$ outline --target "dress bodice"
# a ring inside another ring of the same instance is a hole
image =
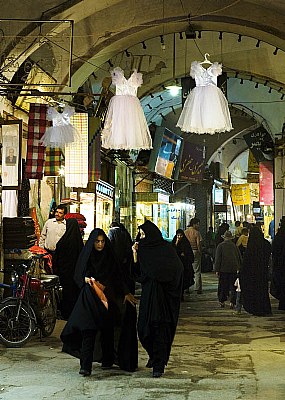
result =
[[[116,67],[111,72],[112,79],[112,83],[116,86],[116,95],[126,95],[137,96],[137,88],[142,85],[143,81],[142,78],[142,74],[137,72],[137,70],[134,70],[130,77],[128,79],[124,77],[124,72],[120,67]]]
[[[70,122],[70,118],[74,113],[74,108],[66,105],[62,112],[59,112],[56,108],[50,107],[48,108],[47,115],[47,119],[53,122],[53,126],[55,127],[66,126],[71,124]]]
[[[204,86],[213,85],[217,86],[217,76],[221,75],[222,73],[222,65],[217,62],[211,64],[208,68],[204,68],[199,62],[195,61],[194,60],[191,64],[190,76],[195,79],[196,85],[197,86]]]

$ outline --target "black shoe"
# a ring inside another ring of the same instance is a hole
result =
[[[159,371],[153,371],[153,375],[152,373],[153,378],[160,378],[163,374],[163,372]]]
[[[150,359],[149,359],[146,365],[146,368],[152,368],[153,366],[153,361]]]
[[[79,374],[84,376],[85,377],[86,376],[90,376],[91,375],[91,371],[87,370],[81,368],[79,372]]]

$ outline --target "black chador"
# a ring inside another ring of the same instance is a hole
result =
[[[61,335],[63,343],[63,351],[82,359],[82,346],[83,336],[89,340],[95,350],[92,359],[88,361],[88,372],[91,372],[92,361],[102,362],[102,367],[110,367],[114,364],[127,371],[133,371],[137,368],[138,358],[138,351],[136,329],[136,308],[127,302],[123,304],[124,296],[130,292],[111,247],[110,242],[103,230],[94,228],[80,255],[76,266],[74,278],[76,283],[81,290],[77,302],[69,319]],[[108,310],[87,282],[85,284],[85,277],[92,277],[105,286],[104,293],[108,301]],[[103,251],[95,251],[94,244],[99,235],[104,236],[105,244]],[[97,346],[99,341],[102,346]],[[94,338],[96,335],[96,343]]]
[[[183,266],[172,245],[164,240],[158,227],[150,221],[147,221],[139,227],[145,234],[145,238],[139,240],[138,249],[138,260],[137,267],[139,271],[140,281],[142,285],[142,291],[140,303],[138,322],[138,333],[140,341],[142,345],[148,353],[150,359],[148,365],[153,367],[153,372],[154,376],[159,376],[164,372],[164,368],[168,361],[177,325],[179,313],[183,279]]]

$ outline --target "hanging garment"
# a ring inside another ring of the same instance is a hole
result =
[[[17,191],[15,190],[2,190],[2,217],[17,217],[17,210],[18,204]]]
[[[29,216],[29,200],[30,182],[28,178],[26,178],[26,162],[23,158],[22,161],[22,177],[21,188],[18,192],[18,216],[21,217]]]
[[[70,118],[74,113],[74,108],[66,105],[61,113],[55,108],[49,106],[47,113],[47,119],[52,121],[53,126],[47,128],[44,135],[41,139],[41,144],[46,147],[51,147],[53,148],[58,147],[62,148],[67,144],[72,143],[78,139],[79,135],[75,127],[70,123]]]
[[[42,179],[43,175],[45,156],[45,151],[44,147],[39,144],[47,127],[49,123],[47,120],[47,104],[39,104],[31,103],[29,112],[28,133],[27,153],[26,162],[26,178],[31,179]]]
[[[78,187],[86,188],[88,183],[88,122],[89,118],[87,113],[75,113],[71,118],[71,122],[76,128],[79,133],[78,138],[74,143],[68,144],[65,148],[65,187]]]
[[[176,126],[181,128],[182,131],[203,134],[207,133],[212,134],[228,131],[233,129],[227,100],[222,91],[217,86],[217,76],[222,74],[222,65],[216,62],[212,64],[206,69],[199,62],[195,61],[191,64],[190,76],[195,79],[196,86],[188,95]]]
[[[152,141],[145,116],[139,100],[137,97],[137,88],[142,85],[142,74],[135,70],[127,80],[124,75],[124,71],[117,66],[111,73],[112,77],[112,82],[116,87],[116,95],[112,97],[110,101],[103,131],[102,132],[102,147],[108,149],[123,149],[127,150],[138,149],[148,149],[152,148]]]
[[[62,150],[59,148],[54,147],[56,148],[46,148],[46,156],[44,168],[44,175],[47,176],[59,176],[61,171],[61,169],[63,162],[63,158]]]

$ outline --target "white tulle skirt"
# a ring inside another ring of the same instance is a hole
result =
[[[69,124],[70,125],[65,125],[48,127],[45,132],[45,133],[42,137],[40,142],[43,146],[48,147],[54,148],[57,147],[63,148],[66,144],[72,143],[77,140],[78,140],[79,136],[79,134],[77,130],[73,125]]]
[[[128,150],[135,149],[139,150],[144,149],[152,149],[152,141],[145,116],[139,100],[137,97],[129,95],[114,95],[111,99],[105,121],[104,128],[102,132],[102,147],[108,149],[120,149]]]
[[[212,134],[229,131],[233,129],[227,100],[223,93],[217,86],[211,85],[207,86],[198,86],[193,89],[187,97],[182,111],[176,126],[181,128],[182,131],[203,134],[207,133]]]

